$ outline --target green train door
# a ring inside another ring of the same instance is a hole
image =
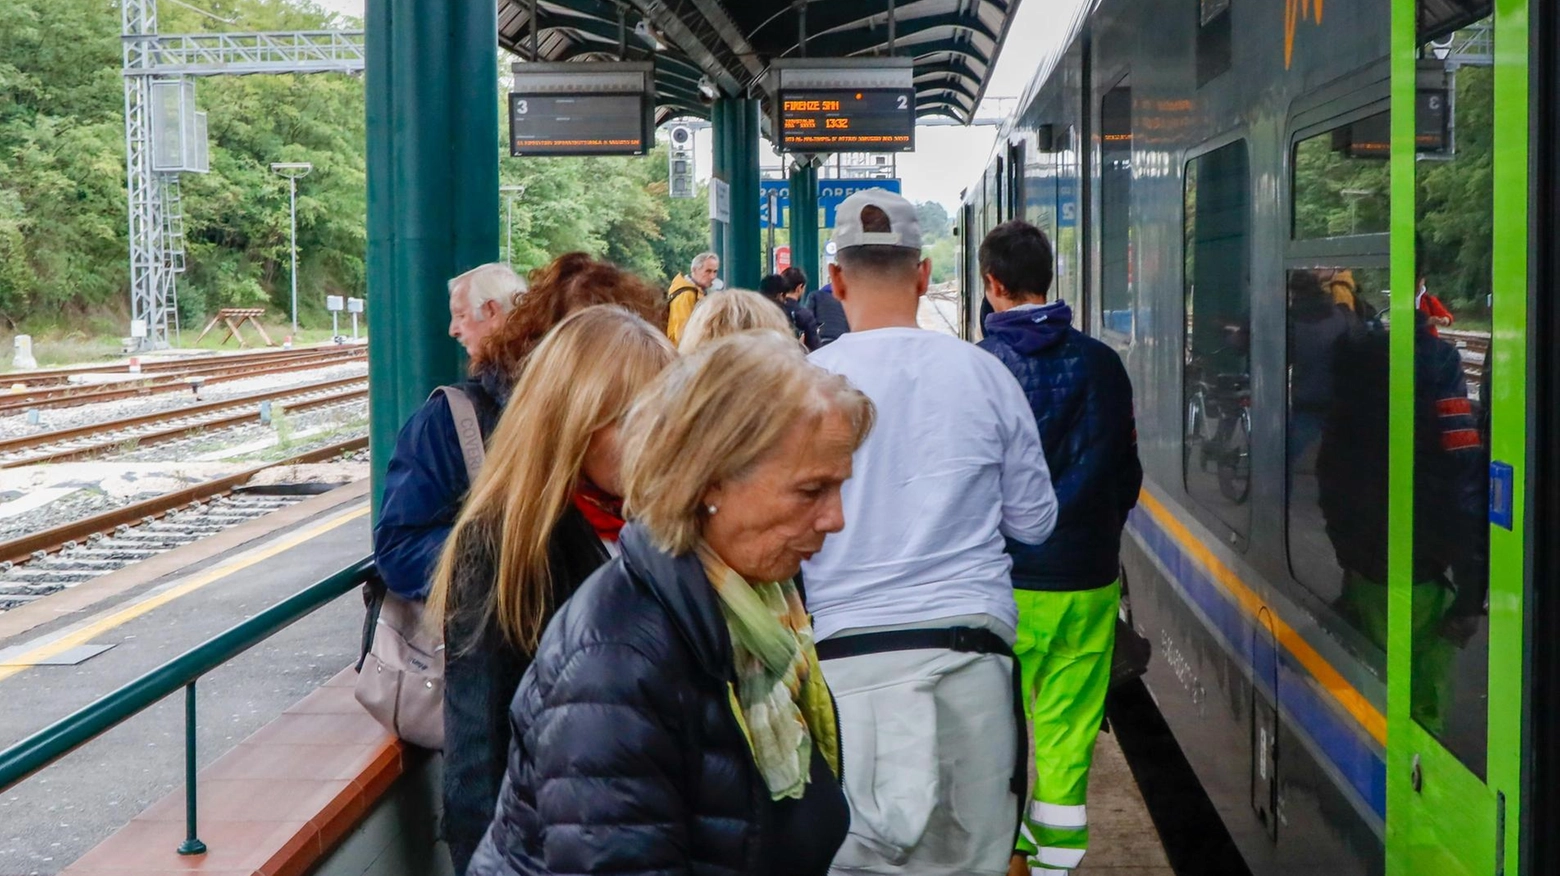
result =
[[[1389,514],[1387,587],[1362,588],[1355,610],[1386,625],[1388,647],[1387,870],[1388,874],[1516,874],[1522,779],[1526,570],[1524,486],[1528,481],[1527,395],[1528,307],[1527,242],[1528,0],[1393,0],[1391,154],[1392,256],[1388,313],[1391,508]]]

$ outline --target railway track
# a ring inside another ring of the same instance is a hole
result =
[[[366,347],[353,347],[307,352],[295,355],[268,354],[267,359],[234,363],[205,360],[184,364],[193,366],[170,377],[153,374],[137,379],[87,385],[53,385],[14,391],[8,396],[0,394],[0,416],[35,409],[59,408],[192,390],[191,379],[196,377],[205,385],[269,375],[324,368],[366,360]],[[115,372],[95,371],[99,374]]]
[[[285,401],[286,410],[293,412],[320,408],[366,398],[368,394],[366,377],[352,377],[253,394],[166,411],[133,416],[85,426],[57,430],[0,441],[0,468],[75,460],[93,456],[132,444],[137,447],[180,439],[198,432],[226,428],[253,422],[257,415],[254,409],[264,401]]]
[[[21,383],[31,388],[37,388],[68,383],[71,377],[93,374],[120,374],[165,375],[182,373],[191,369],[219,365],[225,367],[259,366],[265,363],[277,363],[285,360],[342,351],[342,347],[335,345],[322,345],[317,347],[224,355],[216,355],[140,362],[139,372],[131,372],[129,361],[11,372],[0,375],[0,382]]]
[[[5,542],[0,544],[0,612],[200,539],[299,501],[307,496],[234,492],[258,473],[271,468],[325,461],[368,448],[368,438],[361,437],[325,446],[287,459],[259,466]]]

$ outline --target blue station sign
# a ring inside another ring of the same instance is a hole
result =
[[[819,204],[824,212],[823,227],[834,228],[836,209],[845,199],[858,192],[878,187],[896,193],[902,193],[902,182],[898,179],[825,179],[818,182]],[[775,194],[775,206],[777,214],[776,228],[787,227],[790,202],[789,180],[762,180],[758,207],[761,229],[769,228],[771,192]]]

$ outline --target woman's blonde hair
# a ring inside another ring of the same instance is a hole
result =
[[[772,331],[748,331],[715,340],[680,358],[637,400],[624,421],[622,433],[626,512],[644,526],[659,549],[675,554],[684,554],[698,543],[705,512],[701,500],[711,486],[740,479],[776,449],[792,427],[799,423],[814,423],[834,411],[846,417],[854,431],[853,450],[865,440],[876,415],[871,401],[842,377],[810,364],[795,341]]]
[[[571,501],[592,436],[621,419],[639,393],[677,356],[663,333],[639,317],[613,304],[585,308],[564,319],[533,352],[489,441],[486,459],[441,554],[425,613],[431,621],[443,624],[456,612],[480,611],[483,626],[494,614],[505,637],[517,646],[535,648],[543,628],[552,587],[548,548],[552,533]],[[460,565],[484,554],[496,559],[496,578],[480,606],[460,604],[456,585]]]
[[[712,341],[743,331],[763,329],[774,330],[794,339],[795,333],[785,312],[772,301],[755,292],[733,289],[709,295],[699,303],[683,329],[678,347],[680,353],[687,354]]]

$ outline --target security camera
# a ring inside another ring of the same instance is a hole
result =
[[[710,80],[708,76],[701,76],[697,84],[698,91],[702,99],[707,102],[712,102],[719,97],[719,92],[714,83]]]

